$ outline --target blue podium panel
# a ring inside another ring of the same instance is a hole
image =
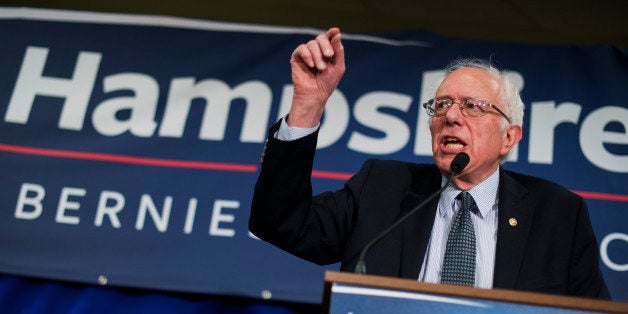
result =
[[[369,288],[361,286],[333,283],[331,289],[330,314],[359,314],[376,313],[381,314],[392,313],[396,314],[409,313],[507,313],[511,314],[522,313],[597,313],[587,311],[532,305],[476,299],[452,296],[441,296],[432,294],[379,288]]]

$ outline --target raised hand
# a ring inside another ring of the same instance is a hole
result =
[[[293,53],[290,60],[294,90],[292,105],[287,122],[291,127],[313,127],[318,124],[322,115],[326,102],[336,88],[345,71],[344,49],[341,42],[341,34],[339,28],[331,28],[325,33],[319,35],[314,39],[297,47]]]

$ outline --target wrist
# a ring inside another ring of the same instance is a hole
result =
[[[320,122],[326,102],[322,101],[313,100],[310,98],[299,99],[298,97],[293,97],[293,102],[289,113],[287,117],[287,124],[291,127],[310,128],[315,127],[320,124]]]

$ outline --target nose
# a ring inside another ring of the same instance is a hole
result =
[[[445,112],[445,117],[447,124],[460,124],[461,122],[464,118],[461,110],[462,110],[461,106],[456,102],[455,101],[446,113]]]

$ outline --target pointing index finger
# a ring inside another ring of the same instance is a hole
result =
[[[334,45],[334,40],[339,40],[340,38],[340,29],[336,27],[332,28],[331,28],[327,31],[326,36],[328,40],[331,44],[331,46],[328,46],[324,47],[323,52],[324,56],[328,58],[332,58],[334,55],[336,51],[337,45]]]

